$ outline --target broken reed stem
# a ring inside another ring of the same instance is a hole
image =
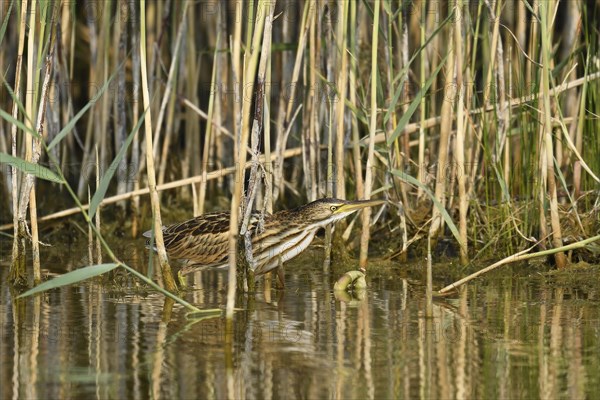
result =
[[[370,199],[373,185],[374,154],[375,136],[377,126],[377,86],[378,64],[378,46],[379,28],[380,0],[376,0],[374,4],[374,16],[372,32],[371,71],[371,80],[370,95],[371,99],[370,110],[369,143],[364,185],[364,200]],[[368,207],[363,210],[362,219],[362,228],[359,263],[359,268],[366,269],[370,232],[370,224],[371,208]]]
[[[239,138],[236,165],[241,166],[246,165],[246,147],[248,140],[250,128],[249,124],[251,107],[250,99],[252,98],[258,60],[260,41],[266,16],[266,5],[264,0],[260,0],[257,9],[262,11],[256,14],[256,18],[258,18],[252,38],[252,43],[246,43],[245,62],[246,69],[243,71],[241,125],[238,132]],[[231,202],[229,234],[229,270],[226,315],[227,320],[231,321],[233,316],[234,300],[237,286],[236,277],[236,267],[238,247],[239,215],[245,180],[245,168],[240,167],[237,171],[234,191]],[[248,24],[247,37],[250,37],[251,24]],[[248,19],[253,19],[254,15],[248,15]],[[268,7],[276,7],[273,3]],[[238,57],[235,53],[232,57]]]
[[[464,278],[461,279],[441,289],[438,293],[440,294],[444,294],[486,273],[503,265],[526,260],[550,255],[578,249],[582,248],[592,243],[600,240],[600,234],[587,239],[564,246],[534,253],[526,254],[540,243],[537,243],[530,247],[522,251],[505,258]]]
[[[170,266],[168,262],[163,236],[160,208],[160,203],[156,186],[153,153],[152,120],[151,103],[148,85],[146,47],[146,27],[145,0],[140,0],[140,57],[142,92],[144,107],[147,111],[144,122],[146,147],[146,160],[148,187],[151,202],[155,240],[163,281],[166,289],[170,292],[177,292],[177,287],[173,278]]]
[[[268,61],[269,61],[274,7],[270,7],[271,11],[264,23],[263,40],[262,44],[260,61],[258,69],[256,86],[255,91],[255,99],[254,116],[252,125],[251,138],[252,154],[251,167],[245,209],[241,223],[240,234],[240,238],[244,238],[246,250],[245,255],[247,263],[253,272],[256,265],[253,259],[251,237],[248,228],[254,201],[259,190],[261,182],[261,174],[259,174],[259,161],[258,157],[259,149],[259,136],[263,126],[264,117],[263,110],[265,98],[264,94],[265,88],[265,80]],[[250,292],[254,292],[254,280],[251,274],[246,274],[248,288]]]

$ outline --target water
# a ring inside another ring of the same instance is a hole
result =
[[[163,314],[163,298],[123,275],[51,291],[41,296],[15,301],[6,283],[8,268],[0,267],[0,398],[107,398],[262,399],[295,398],[321,399],[442,398],[592,398],[600,389],[600,318],[597,272],[579,271],[585,279],[563,282],[550,276],[514,274],[507,270],[477,280],[453,297],[435,301],[433,319],[424,318],[424,288],[415,277],[408,281],[402,265],[385,273],[369,275],[369,288],[363,300],[339,301],[331,290],[341,272],[325,277],[320,270],[320,248],[311,248],[286,268],[286,291],[259,292],[254,298],[244,297],[235,316],[233,330],[229,332],[222,317],[189,321],[185,309],[176,305],[169,316]],[[203,309],[225,305],[226,271],[204,271],[192,276],[186,299]],[[62,273],[64,266],[73,264],[65,261],[45,272]],[[435,282],[437,288],[447,282]]]

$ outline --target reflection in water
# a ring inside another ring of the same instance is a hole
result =
[[[483,279],[461,290],[454,298],[435,302],[433,318],[425,318],[424,288],[415,286],[402,279],[394,282],[383,278],[371,278],[368,291],[362,300],[335,297],[330,285],[337,277],[323,277],[320,268],[299,265],[317,254],[300,257],[299,264],[287,267],[286,291],[261,291],[254,297],[242,297],[231,328],[220,317],[188,321],[184,309],[175,304],[169,314],[160,295],[140,292],[140,288],[128,280],[129,288],[117,290],[97,281],[53,291],[38,297],[16,300],[5,283],[8,268],[1,268],[0,305],[0,399],[89,397],[98,398],[312,398],[360,399],[367,398],[589,398],[600,389],[599,313],[596,289],[565,288],[513,277]],[[219,270],[194,273],[187,299],[202,307],[213,308],[225,303],[223,288],[227,275]]]

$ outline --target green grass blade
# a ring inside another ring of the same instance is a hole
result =
[[[33,126],[34,124],[29,116],[26,111],[24,106],[8,83],[4,78],[4,76],[0,76],[0,78],[4,86],[8,92],[12,100],[17,106],[17,107],[22,114],[25,120],[29,122]],[[25,132],[32,134],[35,137],[39,139],[41,138],[39,134],[32,128],[28,127],[20,121],[13,118],[11,114],[6,113],[5,111],[0,109],[0,116],[5,119],[10,123],[14,124]]]
[[[26,297],[37,293],[82,281],[108,272],[121,265],[116,263],[109,263],[107,264],[103,264],[88,266],[69,272],[39,285],[18,296],[18,298]]]
[[[399,170],[392,169],[391,172],[402,180],[403,180],[422,189],[430,198],[441,213],[442,217],[448,226],[458,243],[461,244],[460,234],[458,230],[447,211],[443,206],[437,199],[427,186],[423,184],[415,178]]]
[[[5,163],[15,167],[25,173],[30,174],[42,179],[62,184],[64,182],[59,176],[49,169],[40,165],[29,162],[17,157],[14,157],[8,154],[0,152],[0,163]]]
[[[5,18],[0,29],[0,44],[3,41],[6,30],[8,23],[9,18],[11,15],[14,1],[10,1],[8,8],[6,12]]]
[[[0,117],[1,117],[11,124],[16,125],[19,129],[32,135],[37,138],[41,138],[40,137],[36,131],[28,127],[23,123],[21,121],[17,120],[11,115],[5,111],[1,109],[0,110]]]
[[[90,202],[89,213],[89,218],[92,219],[99,205],[104,198],[110,182],[120,162],[126,153],[128,148],[144,120],[145,114],[145,110],[144,112],[136,125],[131,132],[108,169],[102,177],[96,190]]]
[[[408,122],[420,104],[422,97],[425,96],[433,82],[444,65],[448,57],[448,53],[441,61],[437,68],[431,75],[426,82],[424,86],[415,97],[411,103],[406,113],[402,115],[394,131],[387,141],[388,146],[392,144],[401,133]]]

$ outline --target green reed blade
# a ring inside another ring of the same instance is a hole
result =
[[[70,284],[77,283],[85,280],[106,273],[116,268],[121,264],[115,263],[109,263],[107,264],[102,264],[89,266],[81,268],[75,270],[54,278],[39,285],[18,296],[17,298],[23,298],[37,293],[56,288]]]
[[[61,184],[65,182],[57,175],[49,169],[38,164],[35,164],[18,157],[14,157],[8,154],[0,152],[0,163],[5,163],[15,167],[25,173],[30,174],[42,179]]]

